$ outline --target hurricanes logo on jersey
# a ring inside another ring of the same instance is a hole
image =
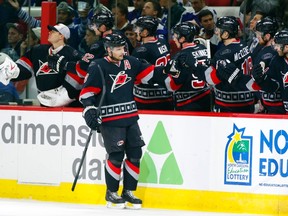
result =
[[[42,62],[40,59],[39,61],[39,68],[36,74],[36,76],[41,75],[56,74],[57,74],[57,71],[54,70],[50,68],[49,69],[48,62]]]
[[[283,77],[283,83],[284,87],[288,87],[288,72],[286,72]]]
[[[111,77],[113,81],[113,86],[112,84],[111,91],[109,92],[113,93],[113,91],[121,87],[127,83],[131,80],[131,79],[132,78],[127,76],[129,75],[125,74],[125,71],[121,71],[116,75],[110,75],[110,77]]]

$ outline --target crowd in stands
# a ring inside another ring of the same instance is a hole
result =
[[[227,62],[218,69],[218,62],[229,52],[241,55],[243,51],[231,46],[240,39],[242,46],[248,48],[250,57],[235,66],[243,70],[244,75],[252,76],[253,66],[263,61],[268,69],[271,60],[277,57],[279,52],[272,49],[263,53],[263,49],[267,46],[271,48],[273,43],[274,35],[287,27],[288,11],[281,0],[221,0],[217,1],[209,0],[123,0],[105,1],[97,0],[65,1],[57,0],[57,23],[67,27],[69,34],[61,38],[61,45],[51,39],[45,50],[52,52],[59,47],[69,45],[73,53],[65,62],[74,61],[73,68],[70,63],[65,70],[67,74],[72,73],[67,77],[62,76],[63,82],[73,79],[73,84],[68,86],[74,89],[66,93],[72,99],[62,105],[81,106],[81,104],[75,102],[80,91],[81,82],[74,77],[76,73],[82,80],[84,76],[82,71],[87,71],[91,59],[103,57],[106,50],[103,48],[99,49],[103,44],[102,40],[106,35],[117,32],[126,36],[128,45],[128,54],[148,61],[153,54],[142,50],[150,49],[148,44],[155,40],[168,50],[165,61],[161,66],[166,66],[171,59],[179,64],[179,55],[183,57],[184,50],[194,46],[207,50],[208,63],[204,61],[208,68],[211,64],[215,70],[221,70],[233,73],[232,69],[236,69]],[[198,68],[193,75],[181,76],[189,71],[196,70],[192,65],[182,64],[183,69],[177,69],[178,75],[166,73],[178,87],[172,90],[164,86],[159,87],[157,83],[149,86],[135,86],[134,95],[139,109],[202,111],[261,113],[286,113],[285,104],[281,91],[271,96],[271,89],[258,83],[258,88],[247,88],[249,78],[241,76],[237,81],[242,80],[246,85],[220,86],[224,84],[211,82],[204,76],[197,74],[202,69]],[[41,19],[32,16],[22,8],[26,6],[41,6],[41,1],[35,0],[31,2],[20,0],[7,0],[0,2],[0,52],[7,54],[23,70],[35,70],[33,75],[14,79],[9,83],[9,87],[0,86],[0,102],[10,102],[25,98],[39,99],[39,92],[43,93],[41,98],[48,96],[42,91],[48,91],[48,88],[39,89],[39,83],[35,77],[46,62],[48,67],[57,67],[47,63],[45,58],[39,59],[42,65],[25,66],[36,60],[35,50],[40,46]],[[226,25],[216,12],[214,6],[225,6],[229,11],[229,6],[239,6],[239,16],[232,20],[224,20],[233,23],[225,29]],[[150,94],[160,92],[163,97],[169,98],[169,104],[147,107],[141,95],[136,96],[140,92]],[[195,85],[197,80],[205,96],[205,105],[201,104],[195,109],[187,104],[199,99],[201,94],[195,93],[197,88],[183,88],[183,86]],[[109,14],[104,14],[105,18],[103,23],[97,23],[102,17],[95,18],[95,14],[104,8]],[[276,96],[283,109],[272,110],[268,107],[274,102]],[[7,89],[12,91],[16,97],[4,99],[1,94],[7,93]],[[234,109],[244,101],[249,101],[250,108]],[[200,55],[200,51],[192,50],[194,58],[200,61],[204,57]],[[55,26],[50,26],[50,31],[66,32],[66,29],[61,31]],[[237,97],[238,103],[231,104],[229,97]],[[262,20],[268,25],[267,29],[260,26]],[[26,93],[27,85],[35,93]],[[230,56],[226,56],[232,63],[237,62]],[[185,79],[187,83],[178,83],[180,79]],[[149,17],[150,21],[145,18],[143,24],[140,20],[144,17]],[[110,12],[114,22],[110,25]],[[274,29],[270,29],[269,23],[273,23]],[[223,82],[223,74],[217,76]],[[57,92],[61,90],[55,85]],[[228,31],[227,37],[223,31]],[[188,35],[193,33],[193,39]],[[269,61],[263,58],[269,56]],[[155,61],[149,62],[155,66]],[[191,22],[193,27],[186,24]],[[156,21],[157,27],[153,28]],[[240,97],[246,97],[242,101]],[[224,109],[225,106],[230,108]],[[219,26],[223,26],[222,30]]]

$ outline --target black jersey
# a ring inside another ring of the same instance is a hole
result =
[[[271,98],[274,94],[274,97],[279,97],[281,94],[281,99],[282,99],[286,113],[288,113],[288,62],[286,58],[282,57],[281,57],[277,55],[272,59],[270,64],[268,68],[266,68],[267,78],[260,84],[261,90],[266,91],[264,92],[273,93],[269,95]],[[278,110],[276,111],[281,111],[281,109],[282,105],[281,100],[278,105]],[[280,95],[276,95],[276,91],[280,91]],[[276,110],[278,104],[274,104]],[[280,98],[277,99],[280,100]]]
[[[218,84],[214,86],[215,100],[215,105],[216,111],[225,112],[229,112],[254,113],[254,106],[255,102],[254,93],[246,89],[241,88],[241,85],[235,87],[230,85],[227,81],[223,81]],[[212,61],[213,66],[217,69],[217,65],[219,61],[227,61],[227,60],[231,62],[246,75],[250,76],[253,64],[251,54],[247,45],[239,39],[235,39],[233,42],[227,45],[223,45],[220,50],[216,52]]]
[[[285,114],[286,112],[283,103],[280,89],[279,89],[274,92],[268,92],[261,90],[260,90],[262,101],[263,106],[264,106],[267,113],[274,114]],[[253,59],[254,65],[261,63],[259,62],[264,62],[267,70],[270,66],[270,64],[273,58],[278,55],[277,51],[274,50],[272,46],[265,46],[255,55],[255,59]],[[280,77],[275,76],[275,71],[269,71],[269,76],[274,79],[278,79],[278,80],[281,84],[281,80],[278,78]]]
[[[90,100],[96,107],[101,97],[97,97],[101,92],[103,85],[101,79],[98,78],[101,77],[98,65],[100,66],[104,74],[105,79],[106,91],[105,97],[101,109],[101,114],[104,126],[114,126],[125,127],[134,124],[138,119],[137,107],[134,99],[133,90],[134,84],[147,83],[150,81],[154,74],[154,65],[142,62],[132,56],[124,56],[124,59],[117,64],[111,63],[107,57],[106,57],[92,61],[88,69],[88,73],[82,90],[80,94],[80,100]],[[94,104],[95,95],[96,95],[96,103]]]
[[[211,103],[210,92],[211,94],[210,88],[207,83],[201,80],[196,76],[194,72],[195,68],[194,64],[188,67],[181,67],[179,74],[173,77],[175,84],[176,89],[175,95],[176,105],[176,110],[204,111],[211,111]],[[191,62],[198,61],[202,60],[207,58],[207,50],[205,46],[201,44],[190,43],[186,46],[180,51],[174,57],[176,61],[181,56],[185,56],[186,60]]]
[[[138,109],[163,110],[174,110],[173,103],[173,97],[172,92],[169,92],[163,85],[163,87],[156,84],[145,84],[135,85],[133,90]],[[170,53],[168,48],[165,42],[160,39],[156,38],[152,40],[145,43],[134,49],[131,55],[140,59],[144,59],[157,67],[161,66],[165,66],[170,59]]]
[[[20,74],[16,80],[22,80],[32,78],[30,77],[35,76],[36,83],[38,91],[44,91],[54,89],[59,87],[64,86],[68,92],[69,98],[78,98],[80,91],[82,87],[83,81],[73,74],[69,70],[63,73],[59,73],[59,72],[48,67],[47,56],[51,54],[56,54],[52,49],[51,45],[36,45],[29,50],[25,55],[16,61],[17,64],[20,70]],[[82,58],[82,54],[73,48],[68,45],[65,45],[56,52],[60,55],[64,56],[69,61],[77,61]]]

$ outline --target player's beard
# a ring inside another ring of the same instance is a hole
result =
[[[121,56],[116,57],[112,54],[114,53],[112,51],[110,56],[109,54],[109,56],[113,61],[118,62],[122,60],[123,60],[124,55],[119,55]]]

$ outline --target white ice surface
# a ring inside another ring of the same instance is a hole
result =
[[[247,216],[251,214],[213,213],[186,211],[150,209],[144,208],[140,210],[123,209],[119,210],[115,209],[108,209],[104,206],[98,205],[94,205],[72,204],[62,203],[46,202],[30,200],[4,199],[0,199],[0,216],[186,216],[190,215],[205,216],[226,216],[243,215]]]

